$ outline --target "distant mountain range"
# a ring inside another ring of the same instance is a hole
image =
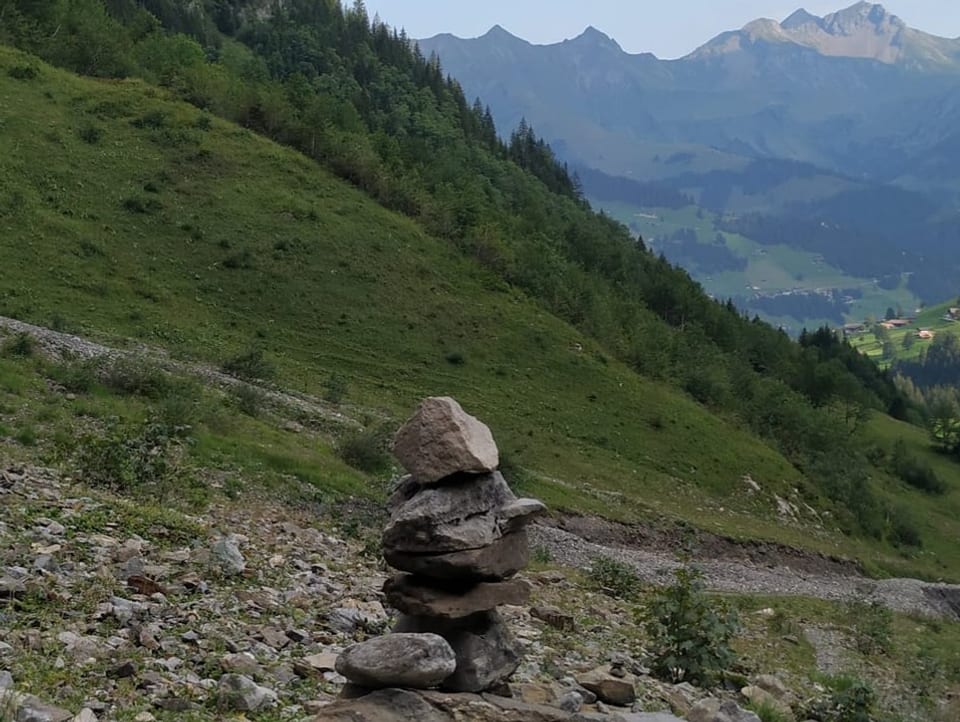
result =
[[[458,78],[468,95],[488,103],[501,130],[515,127],[523,117],[572,165],[618,177],[656,184],[686,196],[718,216],[755,214],[851,229],[850,237],[870,246],[851,249],[849,259],[883,250],[889,260],[882,270],[887,274],[905,273],[915,297],[939,301],[960,289],[960,269],[955,252],[960,236],[960,41],[916,31],[878,5],[861,2],[821,18],[800,9],[781,22],[757,19],[739,30],[723,33],[679,60],[661,60],[650,54],[628,54],[609,36],[592,27],[576,38],[551,45],[534,45],[497,26],[474,40],[442,35],[419,41],[424,54],[438,53],[446,71]],[[843,271],[858,276],[857,264],[851,260]]]

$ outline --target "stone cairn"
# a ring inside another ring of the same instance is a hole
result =
[[[497,469],[499,462],[498,450],[488,426],[466,413],[452,397],[427,398],[394,437],[393,453],[410,475],[402,478],[387,504],[390,517],[383,533],[384,558],[390,566],[403,572],[390,578],[383,587],[387,602],[401,613],[393,633],[347,648],[337,660],[336,670],[353,683],[366,688],[403,687],[425,689],[438,686],[451,692],[477,692],[496,689],[509,679],[521,662],[518,648],[496,608],[501,605],[524,605],[531,594],[528,582],[512,578],[530,561],[526,526],[546,508],[537,500],[516,498]]]

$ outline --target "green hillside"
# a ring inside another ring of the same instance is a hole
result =
[[[277,366],[277,386],[324,397],[335,387],[356,420],[371,430],[393,427],[424,394],[452,394],[492,425],[517,484],[556,508],[668,524],[681,521],[736,537],[771,539],[818,551],[857,555],[878,570],[960,578],[960,563],[944,539],[957,536],[960,474],[953,463],[938,463],[938,501],[898,480],[891,465],[887,416],[908,404],[885,375],[828,332],[809,337],[803,345],[708,298],[687,275],[638,244],[622,226],[590,213],[564,169],[528,128],[501,144],[479,105],[471,106],[438,66],[412,54],[404,40],[356,10],[306,2],[295,12],[320,14],[312,26],[299,16],[243,21],[233,39],[202,15],[149,20],[135,3],[110,4],[137,11],[121,22],[91,0],[81,18],[73,4],[58,5],[45,17],[22,14],[15,40],[66,66],[112,79],[79,78],[15,49],[0,50],[0,203],[4,272],[0,277],[0,313],[121,344],[140,343],[168,350],[174,357],[216,365],[254,348]],[[330,492],[377,494],[384,475],[351,476],[329,451],[339,436],[293,440],[252,427],[234,428],[220,419],[203,429],[193,453],[198,463],[265,464],[287,469]],[[29,370],[13,365],[7,407],[30,406],[18,389],[43,388]],[[929,454],[925,431],[903,426],[905,453],[918,464]],[[69,42],[50,44],[42,23],[59,21],[69,24]],[[784,500],[810,512],[794,520],[778,516]],[[196,40],[164,29],[184,29],[217,49],[205,54]],[[85,52],[106,37],[119,40],[92,58]],[[326,68],[307,81],[305,57]],[[46,422],[40,414],[29,424],[43,435]],[[337,58],[312,55],[335,45]],[[20,447],[35,436],[19,428]]]
[[[115,84],[78,79],[44,65],[32,81],[11,80],[7,71],[31,61],[20,53],[0,50],[0,101],[4,113],[2,173],[5,272],[0,282],[1,314],[113,339],[133,338],[183,357],[218,364],[255,344],[276,363],[283,383],[321,396],[330,376],[346,379],[348,402],[393,414],[405,412],[423,394],[453,394],[493,423],[502,446],[521,463],[576,484],[577,490],[537,490],[554,498],[562,494],[588,505],[589,487],[624,489],[640,499],[696,469],[703,488],[729,494],[747,472],[778,486],[799,476],[782,457],[744,431],[737,431],[663,384],[644,380],[617,363],[586,338],[409,221],[397,217],[300,156],[240,128],[219,122],[138,82]],[[142,128],[144,117],[163,118],[159,128]],[[97,144],[81,138],[88,128],[97,128]]]

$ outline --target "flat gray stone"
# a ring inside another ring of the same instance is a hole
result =
[[[441,587],[427,585],[411,575],[398,575],[387,580],[383,589],[388,603],[403,614],[451,619],[467,617],[476,613],[491,610],[502,605],[521,605],[527,602],[531,592],[530,584],[522,580],[464,585],[453,585]]]
[[[369,688],[405,687],[417,689],[425,689],[439,685],[455,671],[458,662],[453,650],[443,637],[430,633],[397,633],[381,636],[349,647],[337,659],[335,667],[337,672],[355,684]]]
[[[528,536],[525,528],[509,533],[482,548],[437,554],[423,553],[419,554],[402,552],[391,548],[384,548],[384,558],[391,567],[420,576],[441,580],[462,580],[495,581],[508,579],[528,565],[530,556]]]

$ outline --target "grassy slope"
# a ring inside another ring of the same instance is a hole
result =
[[[162,93],[139,82],[99,83],[56,71],[12,50],[0,49],[0,229],[5,271],[0,276],[0,313],[117,340],[134,337],[182,356],[217,363],[257,342],[278,364],[281,384],[319,394],[334,373],[348,380],[347,402],[398,419],[427,394],[452,394],[491,425],[508,458],[537,472],[524,489],[552,504],[629,519],[661,514],[739,536],[768,538],[827,551],[873,556],[881,551],[830,532],[783,524],[775,517],[773,493],[787,495],[799,476],[780,454],[666,386],[641,379],[602,354],[573,330],[421,231],[417,225],[388,212],[300,156],[234,126],[209,119],[193,107],[169,101]],[[201,452],[300,470],[305,477],[323,484],[328,469],[343,491],[357,488],[326,451],[319,455],[286,437],[251,427],[201,440]],[[40,76],[26,81],[9,77],[10,66],[38,66]],[[764,486],[762,498],[743,494],[745,473]],[[913,559],[915,573],[938,574],[939,565]],[[945,529],[960,532],[959,522],[944,519]]]

